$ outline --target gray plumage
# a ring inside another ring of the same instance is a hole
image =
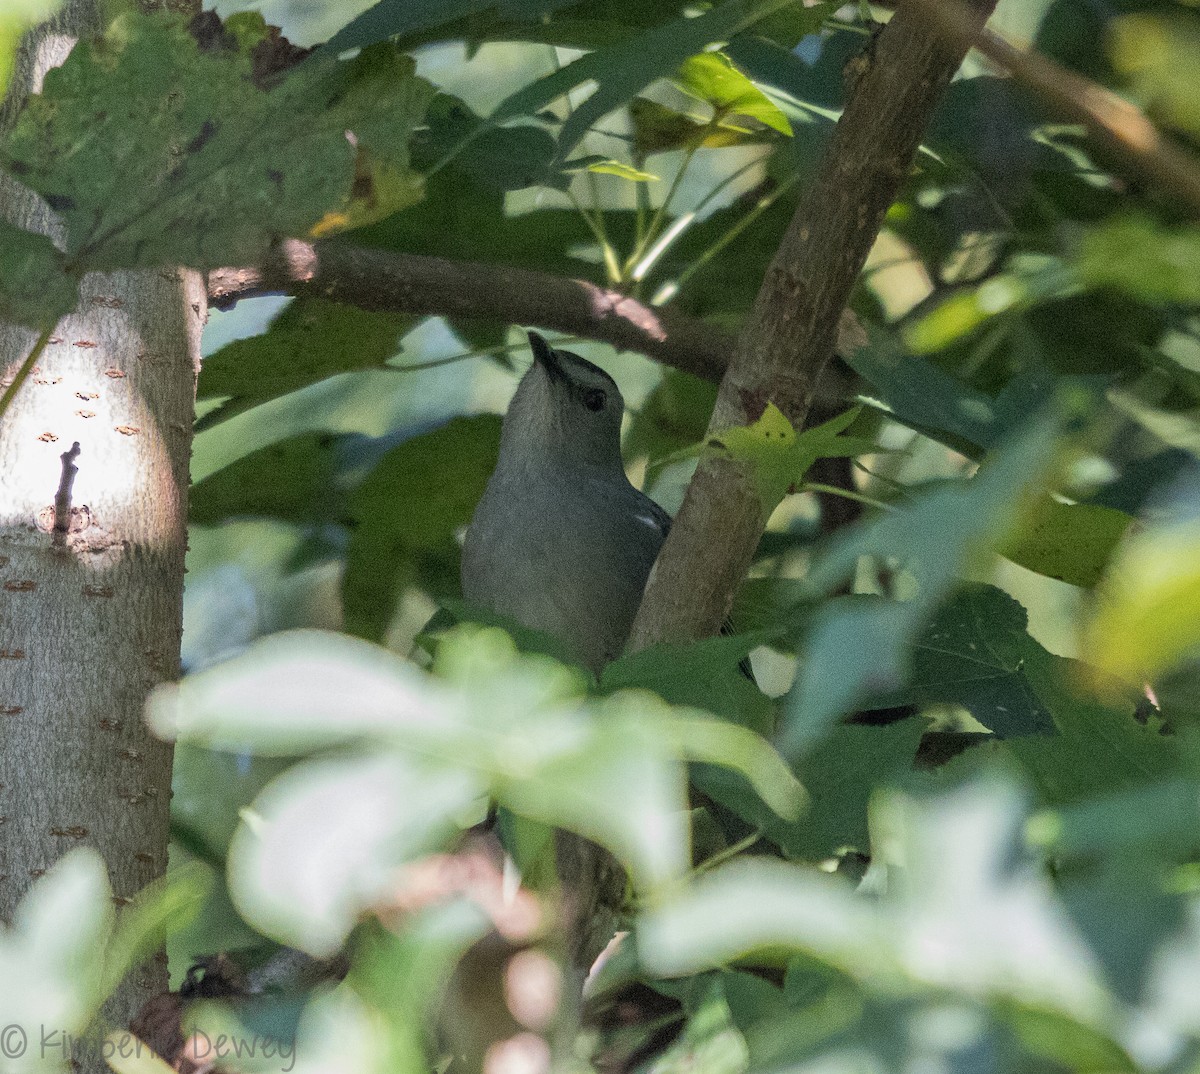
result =
[[[563,640],[586,665],[597,671],[623,651],[650,572],[669,527],[669,515],[628,482],[619,450],[623,400],[615,381],[599,368],[572,352],[553,350],[539,334],[529,333],[535,361],[520,382],[503,423],[498,463],[467,531],[462,560],[462,586],[465,599]]]

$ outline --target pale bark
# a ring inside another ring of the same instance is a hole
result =
[[[0,421],[0,920],[8,921],[31,883],[64,854],[79,845],[94,846],[106,861],[118,906],[166,870],[172,747],[152,737],[141,716],[148,691],[178,676],[191,428],[206,293],[198,274],[171,270],[89,275],[77,310],[58,325],[43,357]],[[74,36],[95,29],[100,0],[69,0],[59,17],[27,38],[3,117],[11,121],[17,98],[37,88],[46,70],[66,58]],[[107,1009],[108,1019],[123,1025],[148,997],[167,987],[164,958],[134,974]],[[0,186],[0,215],[18,225],[53,235],[58,227],[41,201],[9,181]],[[0,324],[0,383],[10,382],[34,338],[25,330]],[[78,469],[72,484],[62,480],[67,462]]]

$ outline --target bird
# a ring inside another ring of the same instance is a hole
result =
[[[599,367],[571,351],[555,349],[537,332],[528,332],[534,362],[521,379],[502,424],[498,461],[466,532],[461,563],[462,592],[466,601],[558,638],[581,663],[597,674],[624,651],[648,578],[670,526],[670,517],[657,503],[630,483],[623,465],[620,440],[624,401],[616,382]]]

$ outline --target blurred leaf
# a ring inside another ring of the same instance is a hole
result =
[[[383,45],[344,62],[314,59],[298,66],[269,94],[253,85],[249,53],[236,50],[204,52],[176,18],[127,14],[115,21],[103,38],[81,41],[62,66],[49,71],[41,94],[30,99],[14,127],[0,143],[0,163],[45,198],[68,226],[67,263],[73,269],[89,270],[182,263],[197,268],[258,263],[276,238],[303,235],[329,210],[344,207],[351,198],[356,152],[346,133],[354,135],[359,150],[406,169],[407,143],[432,94],[428,83],[414,76],[412,60]]]
[[[1200,27],[1200,23],[1192,16],[1174,12],[1163,14],[1146,12],[1124,15],[1113,20],[1107,31],[1110,50],[1116,70],[1131,77],[1137,92],[1146,103],[1148,111],[1161,122],[1200,136]]]
[[[693,777],[698,787],[779,847],[787,858],[817,863],[849,851],[869,855],[868,805],[873,793],[910,773],[926,722],[914,717],[879,726],[837,724],[796,766],[797,774],[809,797],[809,807],[797,822],[790,823],[772,814],[739,774],[725,769],[704,768]]]
[[[415,666],[382,648],[348,636],[315,630],[284,632],[256,642],[246,654],[186,677],[180,684],[162,687],[150,696],[146,718],[161,736],[203,743],[211,748],[233,751],[251,750],[262,756],[299,756],[321,748],[349,744],[369,735],[387,735],[408,726],[424,726],[432,735],[444,730],[450,718],[444,698]]]
[[[1116,289],[1148,303],[1178,303],[1192,305],[1200,303],[1200,228],[1193,226],[1166,228],[1144,216],[1124,214],[1086,232],[1077,254],[1075,268],[1081,283],[1087,287]]]
[[[724,981],[718,976],[709,981],[708,988],[680,1034],[664,1052],[656,1058],[653,1069],[656,1074],[690,1074],[694,1071],[702,1071],[706,1074],[740,1074],[747,1069],[748,1053],[745,1040],[734,1023],[726,996]]]
[[[1029,828],[1030,838],[1064,856],[1094,856],[1151,851],[1191,854],[1200,840],[1200,786],[1193,778],[1175,777],[1116,792],[1103,792],[1092,798],[1062,808],[1044,811],[1031,817]]]
[[[806,649],[802,670],[789,698],[782,739],[785,755],[794,756],[819,739],[836,716],[853,708],[870,694],[889,694],[904,685],[910,672],[909,647],[936,606],[971,564],[982,562],[1005,537],[1014,511],[1052,461],[1057,421],[1043,417],[1033,419],[1021,435],[996,452],[970,481],[952,483],[915,497],[902,509],[861,523],[843,532],[814,566],[808,578],[811,594],[826,591],[846,577],[864,554],[897,558],[915,581],[918,593],[906,602],[831,602],[817,615]]]
[[[335,522],[345,516],[345,495],[337,486],[337,438],[325,433],[309,433],[270,445],[243,457],[196,483],[190,491],[188,505],[190,522],[199,525],[215,525],[230,518],[243,517],[273,518],[298,523],[309,523],[322,518]]]
[[[905,327],[903,335],[905,344],[916,354],[931,354],[975,331],[993,318],[1021,309],[1059,294],[1069,282],[1060,263],[1051,262],[1019,275],[1014,272],[993,276],[976,287],[960,291],[937,305],[933,310]]]
[[[5,97],[20,41],[26,30],[51,17],[62,6],[63,0],[9,0],[0,16],[0,100]]]
[[[1129,854],[1108,856],[1096,867],[1067,878],[1063,885],[1064,902],[1075,923],[1102,964],[1111,990],[1124,1001],[1135,1005],[1141,1000],[1146,979],[1156,968],[1159,946],[1175,940],[1184,923],[1185,906],[1180,896],[1164,891],[1159,863],[1153,855],[1140,848]]]
[[[1090,954],[1071,928],[1049,882],[1016,841],[1023,818],[1022,802],[1012,789],[992,778],[925,801],[893,793],[881,797],[871,819],[876,868],[886,869],[880,899],[863,899],[842,882],[807,869],[760,860],[735,862],[700,878],[690,892],[646,915],[637,933],[641,961],[651,972],[672,976],[726,963],[741,956],[774,963],[798,952],[834,966],[870,990],[890,996],[907,985],[946,990],[956,996],[1009,1000],[1078,1020],[1096,1032],[1108,1027],[1109,1004]]]
[[[658,645],[622,656],[605,667],[600,680],[601,689],[607,692],[628,688],[649,689],[671,703],[707,709],[767,737],[773,732],[774,707],[741,668],[742,663],[753,649],[763,642],[763,636],[740,634],[700,640],[682,645]]]
[[[78,1039],[91,1022],[106,996],[104,988],[131,967],[113,962],[106,965],[105,954],[114,923],[113,901],[105,863],[91,847],[68,852],[31,886],[17,907],[11,925],[0,926],[0,1008],[9,1027],[5,1059],[5,1072],[43,1071],[59,1056],[36,1045],[37,1033],[54,1035],[65,1034]],[[69,1056],[62,1052],[63,1068]]]
[[[324,758],[298,763],[270,784],[247,812],[229,848],[229,887],[239,911],[266,935],[318,957],[334,956],[364,912],[385,899],[395,883],[395,866],[420,854],[437,848],[456,827],[454,820],[487,790],[481,778],[460,767],[417,765],[392,751],[380,755]],[[331,715],[347,706],[329,707]]]
[[[186,927],[197,917],[213,885],[213,877],[210,871],[195,861],[181,866],[174,864],[165,876],[140,891],[131,903],[124,908],[113,932],[106,954],[107,980],[101,985],[101,993],[106,995],[115,990],[130,968],[152,959],[164,948],[167,936]]]
[[[1177,665],[1200,644],[1200,534],[1194,478],[1179,489],[1161,519],[1128,538],[1118,552],[1107,577],[1099,587],[1093,615],[1084,628],[1083,645],[1091,661],[1102,670],[1130,683],[1153,679]]]
[[[500,420],[491,415],[455,419],[432,431],[405,441],[386,453],[350,497],[352,533],[341,585],[347,630],[375,640],[382,637],[395,611],[396,603],[413,569],[414,556],[422,552],[439,552],[457,560],[456,531],[468,523],[494,468],[498,451]]]
[[[1124,512],[1093,504],[1065,504],[1047,496],[1037,500],[1022,513],[1018,529],[1000,549],[1001,554],[1031,571],[1089,589],[1099,582],[1113,553],[1133,522],[1132,518]]]
[[[629,691],[588,702],[582,675],[544,658],[519,656],[510,640],[495,629],[460,628],[438,647],[435,679],[385,651],[345,636],[309,631],[280,635],[253,646],[246,654],[155,693],[148,716],[158,732],[229,748],[252,748],[264,754],[293,754],[336,745],[339,753],[298,763],[270,784],[245,816],[230,848],[230,885],[241,911],[268,935],[316,955],[335,951],[361,915],[383,896],[395,865],[437,845],[471,803],[486,795],[518,815],[584,835],[617,855],[638,885],[652,892],[687,868],[686,761],[693,758],[728,766],[742,773],[771,807],[794,817],[803,792],[768,744],[743,729],[670,706],[648,693]]]
[[[719,53],[706,52],[687,58],[671,80],[686,93],[706,103],[719,113],[751,118],[783,135],[791,136],[792,128],[786,116],[754,83],[737,69],[728,57]]]
[[[971,458],[980,458],[979,448],[993,448],[1020,425],[1032,410],[1041,404],[1052,387],[1049,378],[1034,371],[1012,379],[1007,389],[995,397],[966,385],[947,372],[917,355],[906,354],[892,335],[875,325],[866,325],[871,344],[845,356],[846,363],[874,386],[896,420],[945,443]]]
[[[764,858],[738,860],[701,876],[686,894],[643,916],[637,935],[641,963],[649,972],[668,977],[684,975],[752,956],[758,964],[782,965],[798,950],[856,976],[877,973],[882,977],[896,972],[894,956],[871,904],[856,897],[841,878]]]
[[[465,16],[498,9],[506,15],[536,24],[557,9],[574,4],[578,0],[500,0],[494,4],[479,0],[380,0],[338,32],[325,48],[336,53],[392,38],[415,34],[425,29],[447,23]]]
[[[634,459],[644,456],[653,461],[703,439],[716,397],[716,386],[691,375],[671,369],[664,369],[661,379],[644,401],[640,409],[632,415],[623,445],[626,456]]]
[[[1032,643],[1025,651],[1021,670],[1035,694],[1052,714],[1057,734],[1046,736],[1029,736],[1007,739],[1001,748],[1022,766],[1045,804],[1055,805],[1150,783],[1180,769],[1182,748],[1176,738],[1164,735],[1158,721],[1138,722],[1132,699],[1102,701],[1087,690],[1087,681],[1096,677],[1095,667],[1059,657]]]
[[[0,219],[0,319],[36,329],[53,327],[57,320],[74,309],[78,298],[78,279],[67,273],[62,255],[49,238],[20,229]]]
[[[313,384],[337,373],[385,367],[385,362],[399,351],[399,340],[412,325],[414,319],[405,315],[371,312],[317,298],[304,298],[286,305],[263,334],[233,341],[204,360],[197,393],[201,399],[229,396],[228,401],[196,423],[200,431],[258,404]]]

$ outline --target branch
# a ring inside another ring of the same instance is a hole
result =
[[[590,283],[502,265],[489,265],[359,247],[344,242],[285,240],[272,258],[260,268],[222,268],[209,273],[209,305],[227,309],[240,299],[274,293],[322,297],[368,310],[489,319],[565,332],[641,353],[658,361],[710,381],[720,380],[736,343],[733,337],[710,323],[663,308],[650,307],[626,295]]]
[[[804,423],[820,375],[834,349],[839,321],[887,210],[909,172],[924,129],[966,52],[966,44],[940,38],[918,0],[905,0],[859,62],[859,74],[808,197],[797,210],[768,271],[721,386],[709,433],[755,421],[772,400],[798,429]],[[708,458],[700,464],[649,581],[631,636],[631,648],[714,635],[727,615],[767,522],[750,472],[744,465],[725,458]],[[980,0],[979,23],[989,14],[995,0]]]
[[[1033,51],[1018,49],[994,32],[981,27],[967,7],[957,0],[913,0],[946,38],[962,48],[973,47],[1005,70],[1060,116],[1080,124],[1120,169],[1153,184],[1163,193],[1185,201],[1194,212],[1200,212],[1200,159],[1163,135],[1143,112],[1111,91]]]

